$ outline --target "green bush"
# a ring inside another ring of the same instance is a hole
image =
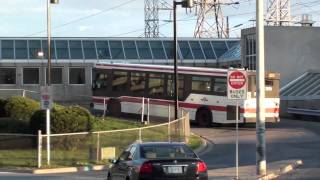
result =
[[[51,117],[51,132],[54,133],[67,133],[80,132],[89,131],[92,129],[93,119],[89,111],[84,108],[77,106],[70,106],[66,107],[59,105],[55,104],[52,110]],[[35,112],[31,118],[30,124],[30,128],[31,132],[35,134],[38,133],[38,129],[42,131],[42,133],[46,133],[46,112],[43,110],[39,110]]]
[[[1,99],[0,97],[0,117],[7,117],[8,116],[5,109],[5,105],[9,102],[5,99]]]
[[[19,96],[14,96],[8,99],[8,103],[5,105],[5,109],[8,114],[12,119],[17,120],[28,122],[29,122],[32,115],[38,110],[39,110],[40,106],[38,102],[34,100],[27,98]]]
[[[89,111],[84,108],[77,106],[68,106],[70,107],[60,108],[55,108],[52,110],[51,129],[52,133],[68,133],[79,132],[90,131],[91,123],[91,115]]]

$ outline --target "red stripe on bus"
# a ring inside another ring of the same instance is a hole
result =
[[[221,106],[205,105],[182,102],[179,102],[179,106],[183,108],[196,109],[200,108],[201,106],[205,106],[209,108],[210,110],[219,111],[227,111],[227,109],[225,106]],[[158,105],[165,106],[174,105],[174,101],[168,100],[154,99],[150,99],[150,101],[149,103],[153,105]],[[119,98],[121,102],[140,103],[141,105],[142,101],[142,98],[136,97],[121,97]],[[93,98],[93,100],[95,103],[99,103],[103,104],[103,98]],[[145,98],[144,100],[146,104],[147,102],[147,98]],[[243,113],[243,109],[242,108],[240,112]],[[108,99],[106,99],[106,104],[108,101]]]

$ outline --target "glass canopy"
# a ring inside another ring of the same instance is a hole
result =
[[[53,38],[51,45],[52,59],[65,59],[103,60],[121,60],[140,59],[144,60],[161,59],[173,59],[173,47],[172,40],[167,38],[165,39],[127,38],[99,38]],[[239,44],[240,39],[195,39],[190,38],[186,39],[179,39],[178,44],[178,59],[194,59],[211,60],[219,58],[234,47],[234,45]],[[26,59],[41,59],[37,55],[41,50],[45,55],[44,57],[46,60],[47,46],[46,38],[4,38],[0,39],[0,60],[13,59],[17,59],[21,60]]]

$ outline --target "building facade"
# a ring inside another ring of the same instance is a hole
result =
[[[53,96],[55,101],[62,102],[71,102],[90,101],[91,97],[92,75],[92,69],[97,62],[118,63],[152,64],[173,65],[173,45],[172,38],[159,38],[155,39],[149,38],[53,38],[51,43],[52,61],[52,76]],[[47,42],[46,38],[0,38],[0,95],[6,97],[17,94],[16,89],[22,89],[39,92],[41,87],[47,83]],[[205,39],[181,38],[178,42],[178,61],[180,66],[191,66],[216,67],[220,63],[227,62],[230,57],[230,61],[240,60],[240,54],[229,53],[234,50],[233,46],[239,46],[239,39]],[[29,93],[28,95],[38,99],[39,93]],[[43,58],[38,56],[38,52],[44,52]]]
[[[292,26],[288,27],[282,26],[267,26],[265,29],[265,67],[267,71],[274,71],[280,73],[280,83],[281,89],[280,93],[281,97],[281,116],[288,116],[288,108],[318,109],[320,112],[320,86],[317,85],[317,75],[320,70],[320,53],[319,49],[320,45],[320,27],[302,27]],[[242,65],[250,69],[255,69],[256,65],[256,37],[255,28],[243,29],[241,35],[241,47]]]
[[[319,49],[320,43],[320,28],[316,27],[278,26],[265,26],[265,66],[266,70],[279,72],[281,75],[281,87],[295,79],[307,71],[313,69],[319,69],[320,65],[320,53]],[[255,47],[256,39],[255,28],[243,29],[241,35],[241,55],[242,65],[250,69],[255,69],[256,65],[256,45]]]

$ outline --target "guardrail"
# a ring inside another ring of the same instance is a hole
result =
[[[311,109],[297,108],[288,108],[287,111],[287,113],[292,114],[306,115],[313,116],[320,116],[320,110]]]

